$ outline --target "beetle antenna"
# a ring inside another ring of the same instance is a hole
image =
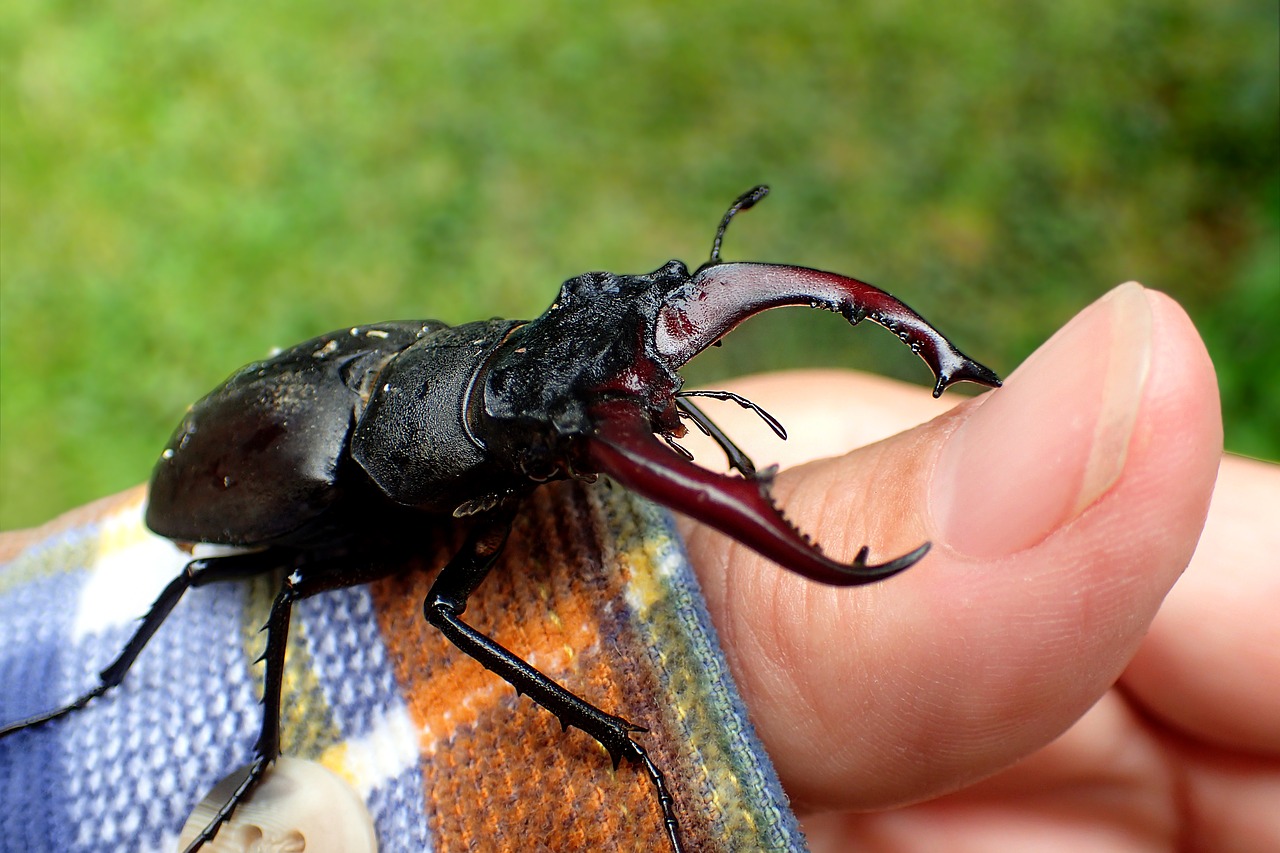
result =
[[[713,244],[709,261],[705,266],[708,266],[721,263],[720,250],[725,233],[730,222],[737,213],[749,209],[767,196],[770,188],[766,185],[758,185],[738,197],[726,212],[718,228]]]
[[[750,400],[733,392],[718,390],[682,390],[676,393],[676,397],[687,397],[698,396],[721,400],[730,400],[745,408],[749,409],[762,419],[782,440],[787,440],[786,430],[779,421],[762,407]]]

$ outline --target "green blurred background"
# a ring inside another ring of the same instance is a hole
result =
[[[282,3],[9,0],[0,14],[0,527],[36,524],[69,507],[142,481],[184,408],[242,363],[331,328],[389,318],[469,319],[540,314],[564,278],[590,269],[647,272],[672,256],[700,263],[725,204],[755,182],[770,182],[775,193],[730,231],[725,257],[797,263],[858,275],[902,296],[973,355],[1006,374],[1063,321],[1118,282],[1136,278],[1181,300],[1208,341],[1222,384],[1229,449],[1275,459],[1280,452],[1280,194],[1280,27],[1276,2],[1158,2],[704,2]],[[690,369],[691,382],[765,368],[842,364],[927,383],[926,369],[880,329],[849,330],[836,315],[791,310],[756,319]]]

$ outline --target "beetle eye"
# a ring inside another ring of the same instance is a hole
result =
[[[545,482],[555,477],[559,471],[559,467],[546,451],[542,449],[527,448],[520,453],[519,466],[523,474],[535,482]]]

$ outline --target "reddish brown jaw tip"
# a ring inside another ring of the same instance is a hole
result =
[[[816,581],[837,586],[861,585],[884,579],[913,565],[930,549],[927,543],[908,554],[883,564],[867,564],[868,550],[864,547],[850,565],[827,558],[819,549],[789,523],[768,496],[763,479],[721,475],[705,470],[670,450],[656,438],[638,408],[616,401],[599,406],[593,411],[598,425],[595,436],[588,441],[588,455],[592,465],[626,488],[713,527],[790,570]]]

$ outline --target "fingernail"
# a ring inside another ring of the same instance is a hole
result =
[[[1112,486],[1122,473],[1149,368],[1152,342],[1152,316],[1143,287],[1133,282],[1118,286],[1082,312],[1035,352],[951,435],[941,453],[933,475],[931,501],[940,541],[961,554],[979,558],[1002,557],[1035,545],[1090,506]]]

